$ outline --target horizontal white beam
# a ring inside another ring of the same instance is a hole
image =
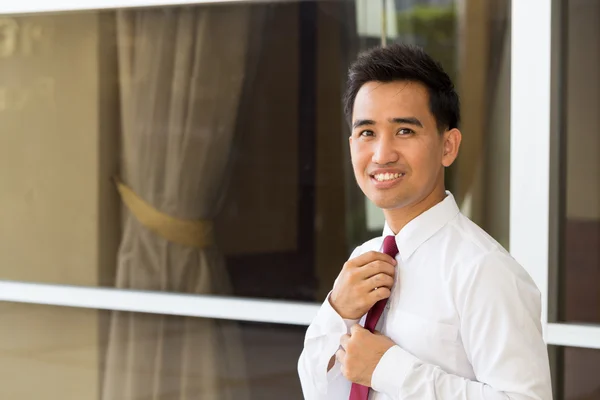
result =
[[[0,15],[37,13],[48,12],[76,11],[87,10],[95,10],[136,7],[171,6],[197,4],[232,3],[251,2],[260,2],[265,0],[21,0],[17,1],[3,0],[0,3]],[[285,0],[274,0],[277,1],[287,1]]]
[[[308,326],[318,311],[320,305],[312,303],[274,300],[268,300],[189,294],[152,292],[106,288],[97,288],[4,281],[0,281],[0,301],[40,304],[84,308],[175,315],[208,318]]]
[[[561,324],[557,323],[550,323],[547,327],[547,343],[551,345],[600,349],[600,325]]]

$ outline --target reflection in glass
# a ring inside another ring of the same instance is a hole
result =
[[[404,42],[421,46],[441,63],[455,83],[462,103],[462,122],[460,127],[463,134],[460,154],[454,165],[447,170],[446,180],[448,189],[452,191],[463,212],[499,241],[504,247],[508,248],[510,149],[509,115],[510,93],[509,89],[510,63],[510,0],[496,0],[487,2],[444,0],[394,0],[394,10],[386,10],[388,42]],[[373,216],[382,211],[377,210],[369,203],[362,205],[355,201],[349,214],[357,213],[358,207],[364,207],[368,226],[377,226],[366,233],[362,224],[356,228],[355,237],[364,240],[380,233],[381,218]],[[373,37],[368,44],[374,44],[378,39]]]
[[[563,347],[551,346],[551,348],[558,357],[559,362],[555,365],[553,373],[556,378],[554,400],[600,400],[600,375],[598,371],[600,366],[600,349],[594,349],[571,347]]]
[[[314,112],[339,104],[346,32],[341,29],[349,4],[297,2],[284,4],[178,7],[25,16],[4,20],[0,66],[1,123],[7,128],[0,139],[3,190],[0,199],[2,216],[0,278],[8,279],[198,294],[315,299],[315,210],[325,191],[315,195],[317,159],[331,163],[319,177],[331,196],[343,202],[343,186],[329,185],[332,176],[342,177],[341,146],[335,133],[317,141],[316,130],[337,133],[342,122]],[[243,399],[249,397],[241,338],[236,323],[114,312],[105,316],[106,339],[101,355],[107,359],[97,388],[103,399],[140,398],[176,393],[179,400],[195,398]],[[345,242],[339,240],[336,254],[331,246],[328,257],[345,258]],[[220,384],[225,372],[238,380],[234,390]],[[330,231],[335,218],[324,219],[320,232]],[[29,30],[36,33],[32,45],[26,35]],[[288,364],[294,371],[298,352]]]
[[[0,279],[142,290],[322,301],[354,246],[380,234],[381,218],[368,209],[351,173],[347,139],[349,131],[342,115],[341,100],[347,67],[359,51],[381,43],[381,2],[367,0],[342,2],[325,0],[137,9],[0,17],[0,175]],[[509,42],[507,1],[464,2],[465,13],[458,13],[455,1],[389,1],[385,17],[388,41],[406,41],[422,45],[443,63],[458,84],[463,101],[463,148],[457,165],[448,171],[449,185],[465,212],[506,246],[508,239],[508,110]],[[105,400],[169,392],[177,399],[196,398],[197,391],[222,388],[222,374],[235,374],[236,390],[218,389],[220,398],[268,398],[268,391],[247,390],[247,374],[259,371],[258,357],[234,323],[113,312],[92,317],[80,325],[99,328],[103,347],[91,349],[102,362],[101,382],[90,376],[77,399],[95,398],[88,393],[100,393]],[[294,334],[289,346],[298,352],[282,361],[282,371],[294,370],[277,382],[286,382],[286,399],[299,393],[294,367],[303,341]],[[60,326],[73,325],[67,317]],[[13,342],[4,343],[9,353]]]
[[[120,338],[125,354],[118,359],[111,356],[108,334],[112,312],[105,311],[26,304],[0,303],[3,322],[0,328],[0,372],[4,378],[0,389],[0,399],[25,400],[42,398],[48,400],[109,400],[232,399],[273,400],[285,399],[300,400],[302,396],[296,369],[297,358],[301,351],[305,327],[249,323],[231,325],[228,321],[148,314],[120,314],[135,322],[136,330]],[[244,355],[233,360],[225,356],[226,351],[214,345],[221,339],[211,334],[217,331],[225,335],[234,334]]]
[[[566,54],[564,58],[566,96],[561,102],[565,119],[562,143],[563,147],[562,152],[561,168],[564,172],[564,180],[561,189],[564,201],[562,219],[561,248],[561,303],[560,321],[600,323],[600,158],[598,154],[600,147],[600,122],[598,111],[600,104],[600,28],[597,22],[600,17],[600,3],[588,1],[567,1],[566,6]]]
[[[234,8],[197,8],[122,10],[116,11],[116,31],[120,110],[120,139],[122,146],[119,175],[127,184],[118,181],[119,192],[128,210],[117,257],[116,286],[123,289],[162,290],[204,294],[229,294],[230,289],[223,256],[213,244],[212,218],[225,183],[242,88],[247,71],[249,36],[253,15],[249,7],[239,6]],[[179,327],[180,335],[171,342],[164,336],[162,323],[141,315],[116,313],[112,320],[107,361],[121,367],[107,369],[103,395],[106,400],[114,399],[132,390],[131,397],[141,397],[147,386],[143,379],[138,382],[131,382],[135,377],[130,368],[146,367],[153,376],[170,377],[176,381],[192,359],[202,364],[203,376],[185,383],[181,389],[183,398],[192,398],[194,385],[207,388],[218,384],[220,374],[231,371],[234,375],[242,355],[237,334],[209,321],[188,320]],[[127,338],[138,334],[148,335],[147,341],[132,343]],[[167,363],[161,362],[152,369],[154,360],[176,358]],[[219,398],[245,398],[239,395],[219,395]]]
[[[1,193],[0,278],[23,281],[313,301],[322,301],[353,247],[381,233],[381,213],[365,201],[352,176],[347,141],[349,130],[342,116],[341,101],[346,70],[359,51],[381,43],[381,2],[322,2],[287,2],[178,7],[21,16],[0,20],[0,121],[5,128],[0,140]],[[448,172],[448,182],[463,211],[506,246],[508,241],[508,110],[509,42],[507,1],[465,2],[466,12],[460,14],[454,1],[389,1],[385,14],[388,40],[418,43],[440,60],[456,81],[463,101],[463,146],[457,163]]]

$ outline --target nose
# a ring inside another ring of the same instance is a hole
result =
[[[375,144],[375,147],[372,158],[372,162],[376,164],[383,165],[389,164],[398,161],[399,156],[397,150],[394,146],[393,138],[388,137],[386,135],[378,139]]]

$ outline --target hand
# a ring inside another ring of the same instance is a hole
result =
[[[341,341],[341,347],[336,353],[336,357],[341,365],[341,372],[349,381],[370,387],[373,373],[377,365],[383,356],[395,343],[389,338],[377,332],[372,333],[356,323],[351,329],[351,334],[342,336]]]
[[[395,267],[396,263],[395,259],[384,253],[372,251],[347,261],[344,265],[330,296],[329,301],[336,312],[344,319],[360,319],[378,301],[389,297],[394,283]]]

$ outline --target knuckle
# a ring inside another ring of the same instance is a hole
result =
[[[344,361],[344,365],[347,369],[351,366],[353,361],[353,357],[350,355],[346,354],[345,360]]]
[[[378,259],[379,257],[379,256],[378,252],[374,251],[370,251],[367,253],[369,258],[372,259]]]
[[[356,343],[355,345],[354,341],[352,341],[348,343],[347,348],[349,354],[350,352],[350,357],[352,361],[352,353],[353,355],[356,349]],[[362,332],[355,332],[355,335],[360,337],[361,333]]]
[[[342,365],[340,370],[341,370],[342,375],[348,379],[350,379],[349,377],[349,373],[348,369],[346,365]]]

